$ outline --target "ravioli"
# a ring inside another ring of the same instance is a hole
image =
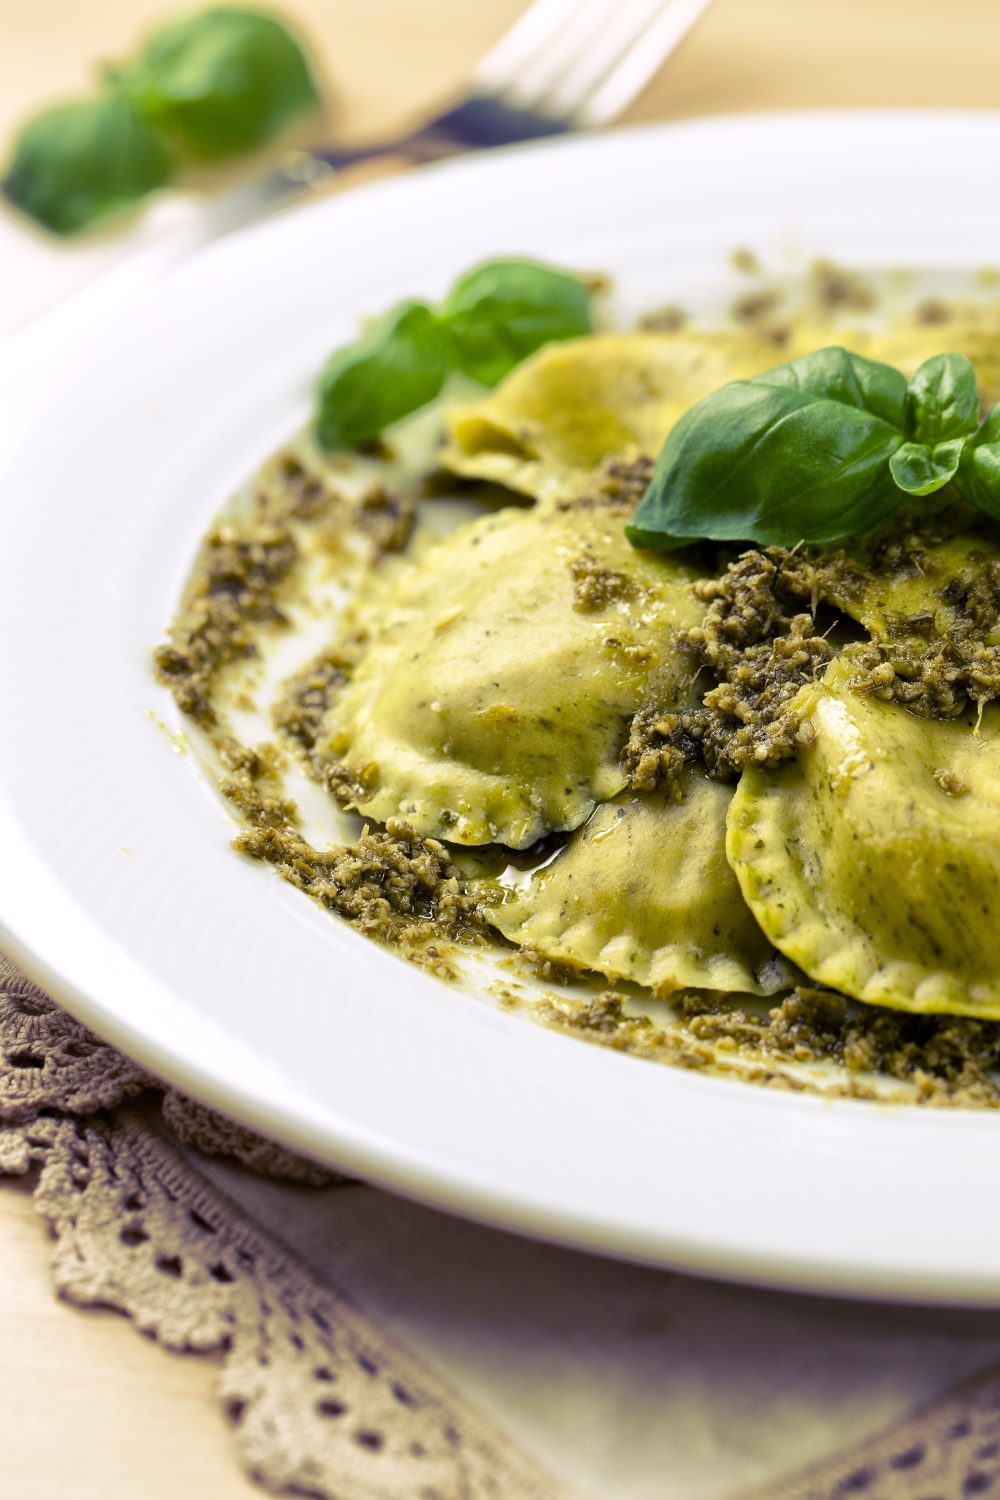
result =
[[[787,966],[779,960],[745,904],[725,854],[725,815],[733,791],[689,768],[683,779],[684,800],[677,804],[660,794],[624,795],[601,805],[550,865],[540,870],[512,900],[485,910],[486,919],[512,941],[533,946],[548,958],[647,986],[662,995],[682,986],[768,995],[790,983]]]
[[[746,377],[776,363],[775,346],[745,333],[702,332],[672,334],[608,333],[548,346],[520,366],[485,400],[451,414],[448,424],[450,440],[442,454],[442,464],[461,475],[494,481],[539,499],[561,498],[577,492],[588,473],[606,456],[633,447],[653,459],[671,427],[687,408],[729,380]]]
[[[880,567],[849,570],[824,593],[827,599],[867,628],[879,640],[963,634],[972,626],[981,631],[986,642],[993,644],[992,630],[1000,613],[1000,546],[995,525],[987,525],[981,513],[973,513],[974,530],[958,530],[952,535],[901,553],[897,560]],[[967,507],[961,507],[956,518],[964,521]]]
[[[974,711],[946,721],[918,718],[896,704],[862,697],[851,691],[852,660],[848,652],[830,664],[822,682],[802,688],[794,705],[804,713],[797,759],[775,772],[745,769],[729,812],[727,852],[749,907],[770,941],[814,979],[866,1002],[920,1012],[951,1012],[1000,1019],[1000,708],[986,707],[978,730]]]
[[[688,659],[673,650],[674,634],[699,622],[704,609],[687,588],[698,572],[675,555],[636,551],[624,537],[621,513],[580,506],[559,510],[505,510],[461,526],[401,576],[386,600],[349,685],[336,698],[323,723],[315,751],[330,762],[330,781],[344,802],[380,822],[402,816],[416,831],[466,845],[498,841],[519,850],[551,831],[575,829],[598,803],[614,796],[627,785],[618,758],[627,735],[627,719],[654,693],[658,705],[687,702]]]
[[[460,475],[494,481],[541,500],[574,494],[589,471],[606,456],[634,446],[651,458],[657,455],[668,432],[684,411],[725,383],[753,375],[802,353],[833,342],[912,373],[928,356],[948,350],[967,354],[975,364],[985,405],[1000,399],[1000,338],[970,320],[954,320],[943,324],[908,326],[884,335],[823,325],[798,324],[787,344],[780,346],[750,330],[680,331],[676,333],[605,333],[547,346],[521,365],[487,399],[453,413],[448,422],[449,441],[442,453],[442,464]]]

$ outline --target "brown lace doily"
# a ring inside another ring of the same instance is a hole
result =
[[[259,1137],[156,1081],[65,1013],[0,957],[0,1173],[39,1172],[34,1201],[56,1236],[52,1267],[58,1295],[77,1305],[117,1308],[172,1352],[225,1352],[219,1398],[250,1476],[276,1492],[327,1500],[572,1500],[571,1491],[540,1469],[498,1429],[415,1359],[368,1314],[318,1278],[199,1173],[184,1148],[234,1157],[255,1171],[317,1185],[344,1179]],[[994,1368],[862,1448],[755,1495],[754,1500],[963,1500],[989,1491],[1000,1477],[1000,1371]]]

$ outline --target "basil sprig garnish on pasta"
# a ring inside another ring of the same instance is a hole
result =
[[[487,385],[496,385],[521,361],[547,343],[589,333],[592,329],[590,296],[579,278],[547,265],[520,259],[502,259],[481,264],[457,279],[438,311],[413,301],[401,304],[356,342],[334,351],[318,383],[315,430],[318,441],[328,451],[361,446],[380,435],[388,427],[438,397],[449,369],[456,369]]]
[[[484,384],[492,386],[504,378],[515,366],[546,343],[590,333],[592,324],[589,294],[580,279],[543,264],[506,258],[482,264],[460,277],[452,287],[440,312],[454,366]]]
[[[191,15],[154,34],[138,57],[105,71],[96,97],[54,107],[26,123],[15,142],[13,157],[0,188],[8,201],[42,226],[59,235],[72,234],[134,205],[193,165],[241,155],[271,139],[293,119],[317,107],[320,95],[301,46],[281,21],[263,11],[220,6]]]
[[[329,451],[359,447],[377,437],[385,428],[435,399],[443,385],[447,371],[445,343],[440,323],[428,306],[407,300],[381,319],[362,339],[335,352],[324,369],[319,385],[315,431],[321,446]]]
[[[833,346],[811,353],[746,380],[729,383],[695,405],[678,421],[663,445],[650,485],[625,532],[637,547],[670,549],[701,539],[793,546],[799,543],[830,543],[864,531],[890,517],[905,496],[927,496],[950,482],[973,505],[1000,518],[1000,407],[995,407],[981,426],[974,368],[966,357],[952,352],[928,359],[908,382],[900,371]]]

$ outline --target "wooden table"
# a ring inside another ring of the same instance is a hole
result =
[[[54,1302],[48,1282],[45,1233],[23,1184],[6,1182],[0,1189],[0,1489],[20,1500],[229,1500],[261,1494],[239,1472],[214,1399],[214,1361],[167,1356],[112,1314],[73,1311]],[[1000,7],[993,0],[719,0],[629,114],[636,121],[761,109],[855,105],[1000,106]],[[458,87],[466,70],[523,9],[523,0],[285,0],[283,7],[314,41],[337,92],[336,128],[346,136],[380,132],[406,120]],[[0,0],[0,132],[5,138],[21,117],[41,103],[81,89],[93,61],[122,54],[147,24],[182,7],[153,0]]]

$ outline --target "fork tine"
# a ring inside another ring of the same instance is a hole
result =
[[[506,89],[544,48],[553,36],[586,4],[588,0],[537,0],[479,61],[472,70],[471,79],[475,91],[483,93],[499,93]]]
[[[668,0],[667,6],[587,100],[576,109],[574,124],[595,127],[608,123],[619,115],[646,86],[663,63],[708,7],[712,0]]]
[[[572,118],[605,77],[617,66],[670,0],[621,0],[614,12],[606,21],[568,61],[558,78],[548,90],[542,104],[543,112],[556,118]]]
[[[582,0],[559,26],[509,80],[502,91],[504,99],[522,108],[539,109],[542,101],[573,59],[605,30],[621,0]]]
[[[567,129],[606,123],[628,105],[711,0],[536,0],[472,71],[468,93],[405,139],[352,148],[330,147],[315,155],[336,167],[402,150],[419,159],[441,154],[442,149],[478,149],[556,134]]]

